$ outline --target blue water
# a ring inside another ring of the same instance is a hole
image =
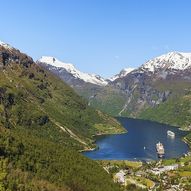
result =
[[[156,151],[156,143],[160,141],[163,143],[165,150],[165,154],[164,158],[177,158],[181,156],[189,150],[188,146],[180,139],[188,133],[183,131],[182,131],[175,127],[154,122],[142,120],[125,118],[118,118],[122,125],[126,128],[128,132],[124,134],[111,135],[107,135],[101,136],[96,137],[96,143],[99,148],[98,150],[85,152],[83,154],[88,157],[92,159],[118,160],[141,160],[145,161],[150,160],[157,160],[158,158]],[[171,130],[176,134],[174,139],[167,137],[167,130]]]

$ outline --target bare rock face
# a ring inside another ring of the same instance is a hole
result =
[[[22,53],[18,50],[14,48],[8,48],[4,46],[3,47],[0,43],[0,67],[5,67],[9,64],[13,63],[17,64],[21,64],[22,66],[27,68],[31,66],[31,64],[35,63],[34,62],[33,59],[25,54]]]

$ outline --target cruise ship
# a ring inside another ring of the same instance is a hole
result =
[[[159,158],[162,158],[163,157],[165,153],[163,144],[159,142],[156,144],[156,148],[157,152]]]
[[[174,138],[175,137],[175,133],[169,130],[168,129],[167,134],[168,136]]]

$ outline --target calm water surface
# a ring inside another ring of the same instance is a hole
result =
[[[165,158],[177,158],[188,152],[189,147],[180,139],[187,134],[187,132],[181,131],[178,128],[154,122],[142,120],[125,118],[118,118],[122,125],[127,129],[128,133],[116,135],[97,136],[96,143],[99,147],[99,150],[84,152],[83,154],[88,157],[92,159],[118,160],[125,160],[123,159],[132,160],[157,160],[158,158],[156,151],[156,143],[160,141],[163,143],[165,150]],[[174,139],[167,137],[167,130],[171,130],[176,134]]]

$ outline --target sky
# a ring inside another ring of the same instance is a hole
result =
[[[172,51],[191,52],[191,0],[30,0],[0,0],[0,40],[10,44],[31,56],[35,61],[42,56],[53,56],[63,61],[73,63],[80,71],[98,74],[106,78],[118,73],[121,69],[131,67],[136,68],[148,60],[165,53]]]

